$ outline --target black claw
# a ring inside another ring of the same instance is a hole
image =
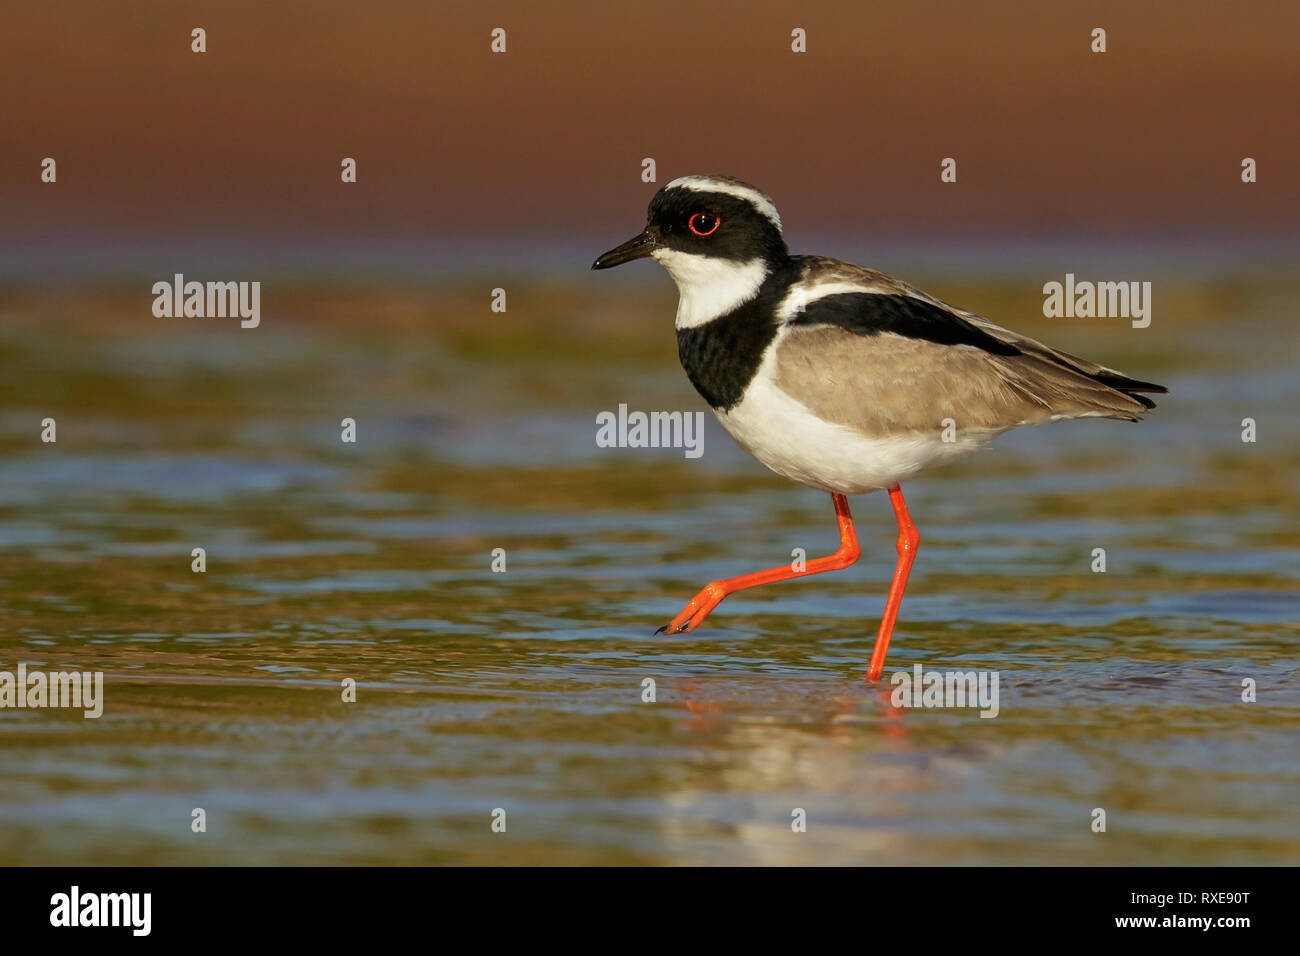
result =
[[[667,626],[661,626],[656,630],[652,636],[656,636],[660,634],[665,633]]]

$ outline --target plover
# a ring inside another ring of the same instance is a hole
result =
[[[1165,388],[1057,350],[943,302],[879,271],[819,256],[790,255],[774,202],[757,188],[731,177],[692,175],[669,182],[652,198],[643,232],[599,257],[591,268],[602,269],[649,256],[665,267],[679,288],[676,328],[679,356],[689,379],[731,436],[757,460],[780,475],[831,494],[840,534],[840,548],[827,557],[707,584],[661,632],[692,632],[726,596],[747,588],[850,566],[860,554],[847,496],[887,489],[898,522],[897,563],[866,677],[878,681],[919,539],[899,484],[929,466],[968,454],[1011,428],[1079,418],[1139,419],[1155,405],[1144,393],[1165,393]]]

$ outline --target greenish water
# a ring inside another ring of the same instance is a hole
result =
[[[632,300],[556,283],[512,288],[509,314],[488,314],[481,291],[363,288],[267,290],[261,328],[150,319],[138,290],[0,292],[0,671],[78,668],[105,672],[104,716],[94,721],[66,711],[0,710],[0,863],[1300,863],[1300,592],[1295,287],[1241,280],[1178,288],[1145,331],[1107,320],[1036,321],[1036,290],[929,284],[941,296],[1172,389],[1145,424],[1084,422],[1023,431],[905,488],[923,540],[886,668],[990,669],[1000,673],[1000,714],[983,720],[972,710],[900,710],[862,677],[894,562],[892,513],[881,494],[852,500],[864,557],[851,569],[732,596],[694,634],[652,636],[706,581],[832,551],[837,543],[829,499],[765,473],[708,419],[703,455],[595,446],[597,411],[703,409],[675,362],[668,290]],[[343,417],[357,420],[357,444],[338,440]],[[57,444],[39,441],[44,417],[57,419]],[[191,572],[193,547],[206,548],[207,573]],[[1257,420],[1258,442],[1240,441],[1244,417]],[[207,833],[190,832],[194,807],[207,811]],[[1242,679],[1258,682],[1258,702],[1241,702]],[[807,811],[807,833],[791,832],[792,809]],[[1106,549],[1107,573],[1091,572],[1093,548]],[[1096,807],[1107,810],[1106,833],[1090,830]],[[344,679],[358,682],[356,703],[340,699]],[[507,811],[506,833],[490,829],[496,807]],[[656,681],[657,701],[642,702],[643,679]],[[508,570],[490,570],[499,547]]]

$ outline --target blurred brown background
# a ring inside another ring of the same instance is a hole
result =
[[[652,187],[639,182],[641,158],[657,159],[660,184],[688,172],[724,172],[750,179],[775,196],[797,249],[828,233],[956,239],[1068,237],[1096,242],[1293,237],[1300,204],[1300,69],[1295,51],[1300,6],[1275,2],[1060,3],[917,2],[558,4],[223,0],[102,3],[50,0],[6,4],[0,66],[0,246],[17,255],[97,241],[299,240],[549,243],[597,252],[635,230]],[[338,163],[346,155],[359,160],[359,184],[341,185]],[[1259,161],[1259,183],[1242,185],[1239,162],[1247,155]],[[39,163],[47,155],[58,160],[58,184],[41,184]],[[940,184],[939,161],[957,158],[958,184]],[[489,31],[508,30],[508,53],[489,52]],[[190,29],[206,28],[208,53],[190,53]],[[1090,30],[1107,29],[1108,53],[1090,53]],[[793,27],[807,29],[808,53],[789,51]]]

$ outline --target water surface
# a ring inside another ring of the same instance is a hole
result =
[[[597,448],[595,414],[606,409],[703,410],[675,362],[668,291],[598,298],[593,286],[554,282],[512,287],[509,314],[489,314],[482,290],[408,286],[268,289],[262,328],[149,319],[138,289],[5,290],[0,300],[0,667],[104,670],[106,710],[98,721],[59,711],[0,711],[0,863],[1005,863],[1270,864],[1300,862],[1300,681],[1295,658],[1300,582],[1293,287],[1245,278],[1162,287],[1164,309],[1146,331],[1107,320],[1033,320],[1041,300],[1026,284],[929,284],[938,295],[1172,389],[1145,424],[1084,422],[1023,431],[905,488],[923,540],[886,669],[996,670],[1001,712],[897,709],[862,677],[894,561],[894,523],[883,495],[853,499],[864,557],[851,569],[730,597],[694,634],[652,636],[705,581],[832,551],[837,543],[829,499],[764,472],[709,419],[704,452]],[[56,418],[58,443],[40,443],[40,419]],[[339,441],[342,418],[357,420],[357,444]],[[206,548],[207,573],[191,572],[193,547]],[[207,833],[190,832],[193,808],[206,809]],[[1107,832],[1091,832],[1093,808],[1107,810]],[[1240,441],[1245,417],[1257,420],[1258,441]],[[807,833],[791,832],[793,809],[807,812]],[[1241,701],[1244,678],[1257,682],[1258,702]],[[344,679],[358,682],[356,703],[340,699]],[[1107,572],[1092,572],[1094,548],[1106,549]],[[493,549],[505,549],[506,572],[492,572]],[[495,809],[506,810],[506,833],[490,829]],[[644,679],[655,680],[656,702],[642,701]]]

